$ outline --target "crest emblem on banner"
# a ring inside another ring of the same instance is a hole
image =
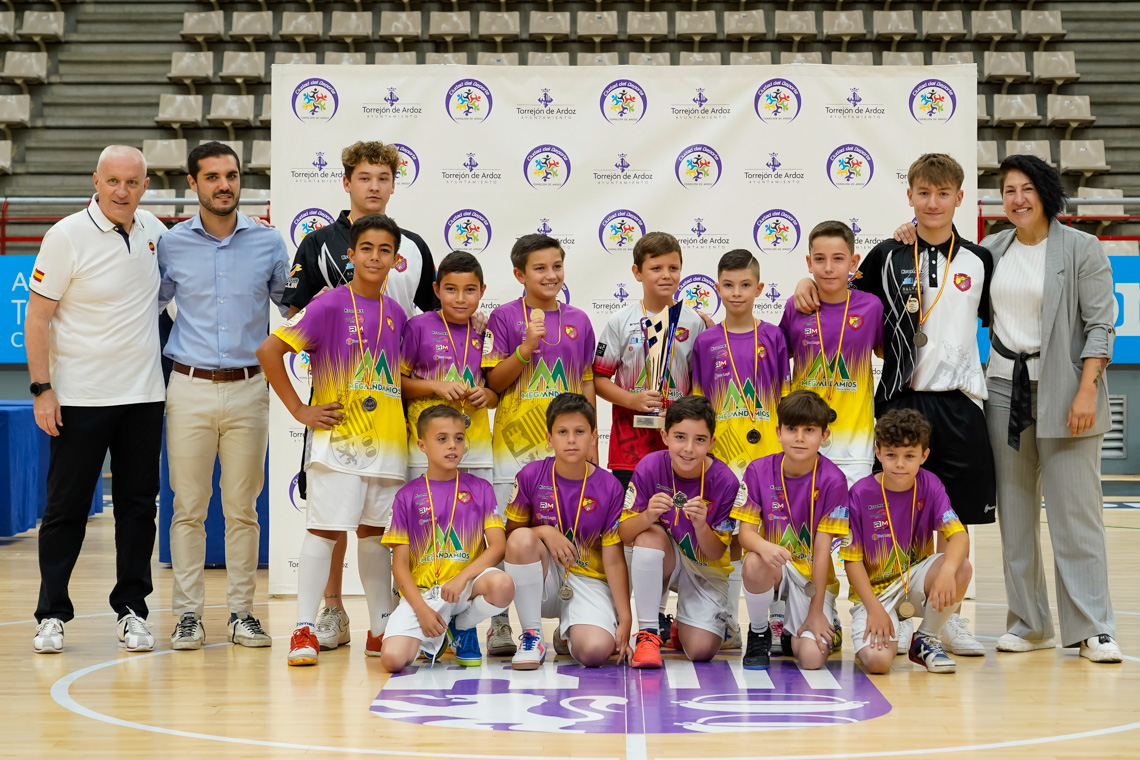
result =
[[[643,88],[634,81],[626,79],[621,79],[613,81],[603,89],[600,99],[600,107],[603,118],[612,123],[636,123],[644,116],[647,106],[646,94]]]
[[[486,120],[490,115],[493,103],[492,95],[489,87],[478,80],[469,78],[458,81],[449,88],[445,101],[445,106],[448,114],[455,123],[480,123]]]
[[[801,232],[799,223],[795,216],[785,209],[772,209],[763,213],[755,222],[753,236],[757,247],[764,253],[788,253],[794,250],[798,244]]]
[[[937,79],[928,79],[918,84],[911,92],[909,100],[910,111],[915,120],[924,124],[936,124],[948,122],[953,116],[956,109],[956,96],[954,91],[947,82]]]
[[[319,208],[309,208],[302,211],[295,216],[290,226],[290,236],[294,246],[299,246],[300,242],[309,234],[328,225],[334,224],[335,220],[329,213]]]
[[[716,314],[721,306],[721,299],[717,293],[715,280],[703,274],[694,274],[683,278],[673,298],[682,301],[692,309],[699,310],[711,316]],[[679,335],[680,331],[678,329],[678,340],[682,340]]]
[[[300,83],[295,89],[292,96],[292,105],[294,114],[303,122],[312,122],[321,123],[330,121],[335,115],[339,105],[339,100],[336,88],[327,80],[319,78],[310,78]]]
[[[678,156],[675,163],[675,174],[678,180],[684,187],[691,188],[703,187],[710,188],[715,185],[721,176],[722,166],[721,159],[718,153],[709,146],[702,144],[687,146]]]
[[[394,181],[396,186],[404,188],[411,187],[418,178],[420,171],[420,162],[414,150],[405,144],[397,143],[391,143],[392,147],[396,148],[398,152],[399,164]]]
[[[791,81],[781,78],[777,78],[766,81],[758,88],[754,100],[754,108],[758,117],[765,123],[787,123],[793,121],[798,115],[802,106],[801,96],[797,87]]]
[[[843,188],[862,188],[869,184],[874,174],[874,163],[870,153],[859,145],[851,144],[846,144],[838,147],[830,154],[827,163],[827,175],[833,186]]]
[[[447,248],[455,250],[465,250],[475,254],[483,252],[489,244],[492,232],[490,222],[486,216],[474,209],[463,209],[456,212],[449,217],[445,225],[445,237]]]
[[[523,169],[525,178],[531,187],[540,188],[556,188],[564,186],[569,178],[571,170],[571,162],[567,153],[557,146],[549,144],[545,144],[536,147],[525,156]]]
[[[639,215],[629,209],[618,209],[606,215],[599,226],[599,239],[604,249],[609,253],[623,253],[632,250],[635,241],[646,233],[645,223]]]

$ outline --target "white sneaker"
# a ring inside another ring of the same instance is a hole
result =
[[[1118,663],[1122,661],[1122,652],[1112,636],[1104,633],[1081,642],[1080,649],[1080,655],[1094,662],[1101,662]]]
[[[539,668],[544,661],[546,652],[541,630],[525,630],[520,637],[521,645],[517,650],[512,659],[512,670],[534,670]]]
[[[205,636],[203,624],[193,612],[184,612],[171,635],[171,649],[176,650],[198,650],[203,646]]]
[[[969,620],[961,617],[956,612],[948,620],[941,633],[941,640],[946,650],[952,654],[964,656],[982,656],[986,653],[984,647],[975,639],[969,627]]]
[[[1055,638],[1051,638],[1035,641],[1028,640],[1007,632],[998,638],[996,645],[996,650],[1004,652],[1026,652],[1043,649],[1056,648]]]
[[[729,618],[727,622],[724,639],[720,648],[721,650],[742,648],[743,643],[739,624],[735,619]]]
[[[154,647],[154,638],[145,621],[128,608],[128,614],[118,621],[117,634],[119,646],[129,652],[152,651]]]
[[[57,618],[46,618],[37,625],[37,632],[33,640],[34,652],[39,653],[59,653],[63,651],[63,641],[64,631],[63,622]]]
[[[487,651],[489,656],[511,656],[515,654],[517,649],[508,618],[504,616],[494,616],[490,620],[487,636]]]
[[[245,612],[239,615],[233,614],[228,625],[228,637],[231,642],[242,646],[255,648],[260,647],[268,647],[272,645],[272,639],[262,628],[260,622],[249,613]]]
[[[336,649],[340,645],[349,643],[351,639],[349,616],[345,610],[335,607],[325,606],[320,610],[315,625],[315,633],[321,650],[324,651]]]
[[[897,642],[897,654],[908,654],[914,633],[914,626],[913,619],[901,620],[896,630]]]

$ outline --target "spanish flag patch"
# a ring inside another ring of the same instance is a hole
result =
[[[37,268],[33,271],[33,280],[38,283],[42,281],[45,275],[43,271]]]

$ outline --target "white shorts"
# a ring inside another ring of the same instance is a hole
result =
[[[384,528],[389,527],[395,495],[405,483],[394,479],[364,476],[337,471],[317,462],[312,462],[307,469],[307,505],[306,528],[311,529],[341,531],[353,531],[362,525]]]
[[[728,580],[692,562],[682,554],[675,542],[670,541],[674,554],[675,566],[667,586],[677,589],[677,622],[708,631],[723,637],[727,624]]]
[[[812,597],[806,593],[806,585],[809,580],[805,577],[789,562],[782,567],[782,579],[778,588],[777,598],[786,601],[784,630],[794,637],[807,618]],[[835,595],[825,589],[824,614],[829,622],[836,618]]]
[[[921,618],[927,600],[924,591],[926,577],[935,560],[943,555],[935,553],[910,568],[909,594],[904,594],[903,585],[901,579],[885,589],[877,597],[890,617],[892,626],[896,633],[900,622],[897,610],[905,595],[916,608],[915,618]],[[866,631],[867,617],[866,607],[862,604],[857,604],[852,608],[851,639],[856,653],[870,643],[863,640]]]
[[[513,494],[515,486],[515,480],[508,483],[493,483],[493,489],[495,493],[497,504],[496,511],[499,516],[505,520],[505,510]]]
[[[396,610],[389,617],[385,631],[385,637],[404,636],[421,640],[424,650],[432,652],[439,651],[446,633],[431,639],[425,638],[415,611],[406,599],[401,598]],[[440,597],[438,587],[422,591],[422,596],[429,606],[446,621],[450,622],[451,618],[462,613],[470,607],[474,583],[488,573],[502,572],[494,568],[489,568],[484,570],[474,579],[467,584],[460,596],[458,602],[452,603],[447,602]]]
[[[571,572],[565,580],[575,593],[569,601],[560,600],[558,593],[563,577],[563,570],[547,549],[548,561],[542,596],[541,616],[545,618],[559,618],[559,632],[565,639],[571,626],[580,624],[596,626],[616,636],[617,614],[613,597],[607,582],[596,578],[588,577]]]

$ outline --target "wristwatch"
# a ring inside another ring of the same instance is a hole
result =
[[[45,391],[50,390],[52,386],[50,383],[42,383],[32,382],[30,386],[30,391],[33,397],[37,397]]]

